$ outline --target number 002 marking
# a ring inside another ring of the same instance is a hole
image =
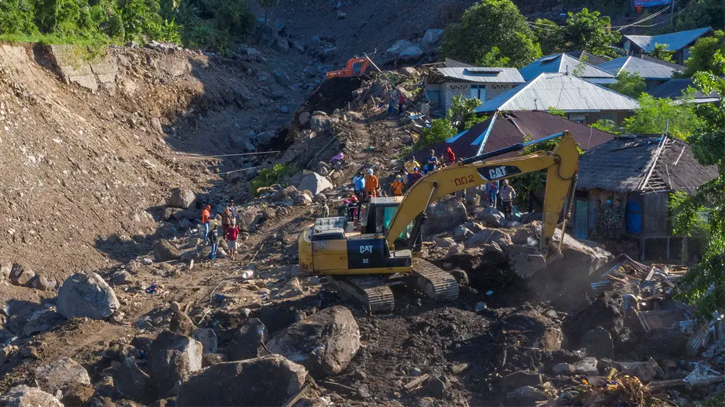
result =
[[[459,178],[456,178],[454,181],[456,186],[466,185],[467,184],[472,183],[474,182],[474,178],[473,174],[468,176],[463,177]]]

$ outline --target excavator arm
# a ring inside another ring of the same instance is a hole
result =
[[[569,131],[528,143],[520,144],[480,156],[467,159],[423,177],[407,192],[392,220],[385,238],[392,247],[396,239],[412,221],[425,212],[430,204],[449,194],[493,181],[505,179],[536,171],[547,170],[546,190],[542,218],[543,227],[540,248],[542,252],[548,251],[566,198],[575,187],[574,181],[578,170],[579,153],[576,144]],[[491,157],[514,151],[522,150],[526,145],[544,141],[555,137],[563,137],[553,152],[537,152],[524,156],[483,161]],[[572,200],[570,196],[569,206]]]

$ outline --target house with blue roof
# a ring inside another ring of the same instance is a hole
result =
[[[700,38],[713,35],[714,30],[710,27],[652,36],[640,35],[624,35],[622,41],[622,47],[630,54],[649,54],[653,52],[657,44],[663,44],[667,45],[666,50],[674,52],[674,58],[677,63],[681,65],[689,58],[691,46]]]
[[[628,56],[616,58],[601,64],[598,68],[610,73],[616,77],[619,73],[624,72],[631,74],[636,74],[645,79],[646,85],[646,90],[649,91],[671,80],[674,74],[684,72],[685,68],[684,66],[666,62],[658,59],[643,55],[637,56]]]

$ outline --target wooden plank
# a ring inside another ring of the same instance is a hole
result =
[[[424,374],[404,386],[405,390],[409,391],[415,388],[420,385],[429,378],[429,374]]]
[[[292,407],[303,396],[307,391],[310,387],[310,385],[306,383],[298,393],[287,401],[283,406],[284,407]]]
[[[338,383],[329,381],[325,381],[321,380],[316,382],[318,383],[318,384],[329,389],[343,392],[357,394],[357,389]]]

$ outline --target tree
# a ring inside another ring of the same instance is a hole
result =
[[[621,135],[621,128],[613,121],[609,119],[601,119],[596,122],[590,125],[590,127],[598,129],[607,132],[617,135]]]
[[[6,0],[0,2],[0,16],[4,16],[0,20],[0,34],[11,34],[15,35],[26,34],[33,34],[39,31],[33,22],[35,10],[34,2],[30,0]]]
[[[487,120],[487,116],[478,116],[474,111],[481,103],[480,99],[470,98],[465,98],[461,95],[453,97],[451,107],[448,109],[446,117],[439,119],[434,119],[430,128],[424,129],[421,133],[420,137],[413,149],[417,151],[434,144],[444,141],[462,131],[468,129],[481,122]]]
[[[476,61],[476,65],[490,67],[510,67],[510,58],[503,56],[500,51],[498,47],[494,46],[484,57]]]
[[[553,54],[563,51],[564,45],[564,28],[550,20],[546,19],[536,19],[532,25],[532,29],[538,39],[541,48],[544,55]]]
[[[644,93],[638,98],[640,106],[631,117],[625,119],[624,124],[624,129],[626,133],[633,134],[664,134],[667,128],[667,133],[677,138],[685,140],[690,136],[702,125],[702,121],[696,113],[695,108],[690,99],[686,98],[675,102],[670,99],[663,99],[655,98],[650,95]]]
[[[725,53],[725,32],[719,30],[714,32],[714,36],[701,38],[697,40],[690,50],[690,56],[685,62],[686,67],[684,75],[690,77],[699,72],[706,72],[715,73],[722,72],[722,66],[721,59],[715,57],[718,52]]]
[[[629,73],[625,71],[621,71],[616,75],[617,82],[608,86],[612,89],[617,92],[637,99],[646,89],[646,83],[644,78],[640,77],[638,73]]]
[[[588,8],[583,8],[582,11],[576,14],[569,12],[567,21],[564,31],[564,39],[566,48],[573,51],[587,51],[595,55],[613,56],[614,52],[610,46],[621,39],[621,34],[615,31],[611,31],[611,21],[609,17],[600,15],[598,11],[589,12]]]
[[[712,27],[724,27],[723,21],[722,0],[694,0],[687,3],[686,7],[680,12],[675,15],[673,22],[672,31],[681,31],[694,29],[711,26]]]
[[[725,307],[725,129],[725,84],[724,80],[709,72],[699,72],[694,78],[696,84],[704,94],[714,92],[719,95],[720,102],[718,106],[711,106],[710,114],[703,117],[702,130],[688,139],[696,158],[702,165],[715,165],[718,169],[718,177],[700,186],[695,196],[689,196],[681,193],[673,195],[670,204],[670,209],[673,214],[673,229],[676,234],[691,234],[695,226],[704,220],[699,215],[707,211],[708,237],[705,241],[706,247],[699,263],[690,268],[680,284],[681,297],[697,306],[699,317],[705,320],[712,318],[713,312],[717,310],[722,311]],[[721,66],[725,66],[725,58],[719,53],[713,58]]]
[[[442,45],[442,52],[445,56],[471,63],[484,59],[497,46],[499,57],[509,58],[510,65],[516,67],[523,67],[541,56],[541,49],[534,34],[528,25],[525,18],[511,0],[484,0],[466,9],[460,24],[448,26],[444,34]]]
[[[672,62],[673,57],[676,52],[667,50],[668,44],[662,44],[656,43],[654,48],[650,55],[660,60],[667,62]]]
[[[264,7],[265,13],[263,28],[267,26],[269,10],[274,7],[279,3],[279,0],[257,0],[260,6]]]

